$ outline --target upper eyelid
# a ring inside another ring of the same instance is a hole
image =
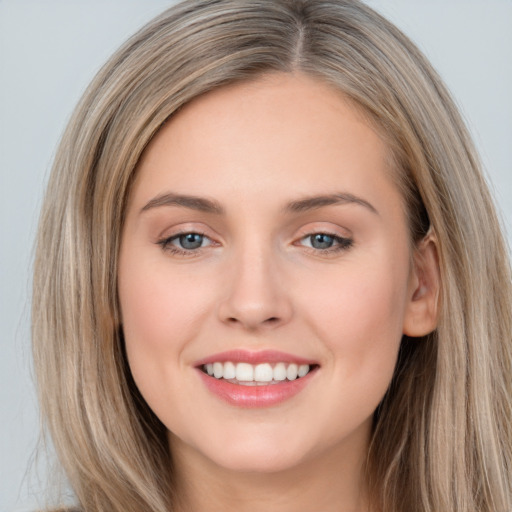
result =
[[[301,238],[316,234],[325,234],[336,237],[341,238],[353,238],[353,234],[350,229],[339,226],[333,227],[328,226],[327,228],[325,225],[309,227],[307,225],[303,227],[296,231],[300,234]]]
[[[308,233],[299,237],[299,240],[317,235],[326,235],[335,239],[340,239],[344,240],[349,239],[352,237],[342,235],[328,231],[324,230],[325,231],[316,231]]]
[[[182,230],[184,231],[179,231],[174,233],[167,236],[161,237],[164,238],[171,239],[180,237],[181,236],[191,234],[195,234],[203,236],[207,238],[211,238],[206,233],[201,230]]]
[[[214,245],[215,241],[212,237],[209,236],[205,233],[199,230],[186,230],[174,233],[168,236],[164,236],[159,238],[159,243],[170,243],[174,240],[178,239],[182,236],[191,234],[195,234],[199,235],[213,243]]]
[[[201,223],[200,222],[200,226],[192,225],[197,223],[184,223],[174,226],[169,226],[162,230],[160,230],[160,234],[156,236],[158,240],[167,239],[187,234],[194,233],[202,235],[209,238],[213,238],[213,235],[211,235],[211,229]]]
[[[325,229],[320,229],[316,230],[306,230],[297,237],[294,238],[299,240],[318,234],[323,234],[337,238],[343,239],[352,238],[352,236],[338,233],[333,230]],[[213,240],[213,237],[207,234],[205,229],[186,229],[180,230],[171,234],[159,236],[159,240],[165,239],[170,240],[184,235],[191,234],[197,234]]]

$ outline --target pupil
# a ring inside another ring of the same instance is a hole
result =
[[[202,235],[195,233],[191,233],[184,235],[180,236],[179,239],[181,246],[186,249],[196,249],[201,247],[203,239]]]
[[[319,249],[325,249],[329,248],[333,245],[334,239],[334,237],[329,235],[323,234],[317,234],[312,236],[312,240],[311,242],[313,247]]]

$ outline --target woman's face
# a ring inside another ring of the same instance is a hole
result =
[[[412,257],[403,202],[392,177],[386,146],[360,113],[331,88],[303,75],[275,74],[256,81],[222,88],[193,101],[160,130],[143,155],[130,197],[120,256],[119,293],[127,354],[133,377],[147,403],[168,429],[171,450],[225,469],[244,471],[277,471],[334,455],[360,461],[366,451],[374,411],[390,383],[402,335],[411,323],[418,285]]]

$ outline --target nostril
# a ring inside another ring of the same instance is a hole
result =
[[[274,325],[279,323],[281,318],[277,317],[270,317],[262,321],[260,325]],[[228,317],[226,320],[227,323],[234,324],[243,324],[244,322],[239,319],[235,317]]]

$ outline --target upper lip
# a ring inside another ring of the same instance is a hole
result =
[[[315,361],[284,352],[272,350],[249,351],[244,349],[235,349],[211,355],[195,362],[194,366],[201,366],[212,363],[219,362],[227,362],[229,361],[234,363],[241,362],[245,362],[250,364],[271,363],[276,363],[280,362],[287,363],[304,364],[312,365],[314,364],[319,364]]]

